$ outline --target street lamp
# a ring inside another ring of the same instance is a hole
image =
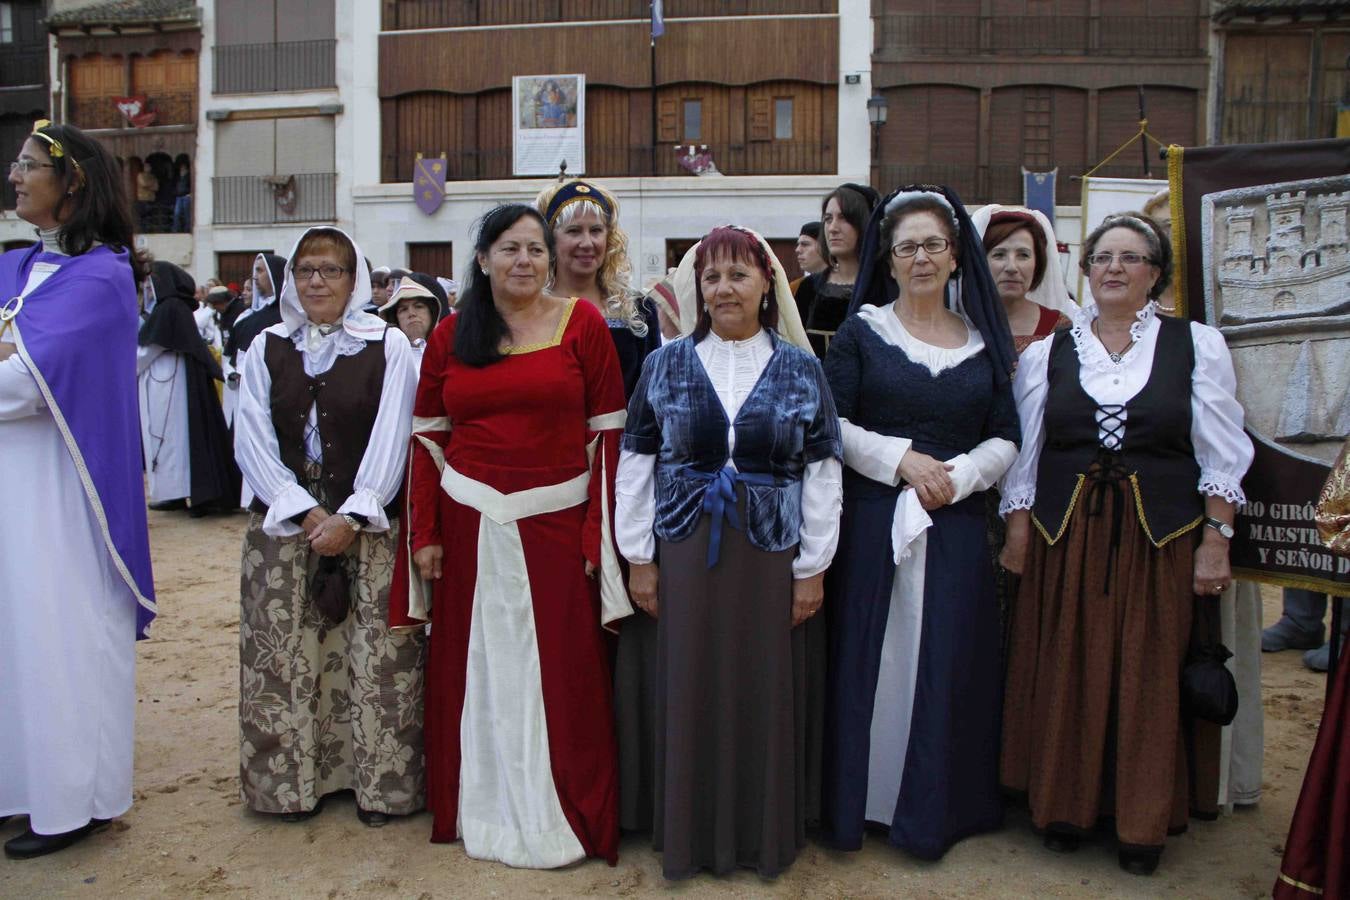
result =
[[[867,113],[872,135],[871,150],[871,167],[873,188],[881,189],[878,183],[880,143],[880,135],[881,127],[887,122],[888,102],[885,96],[879,93],[874,93],[867,101]]]

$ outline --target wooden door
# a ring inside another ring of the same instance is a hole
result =
[[[225,284],[235,283],[242,288],[244,280],[251,277],[255,260],[259,253],[274,252],[270,250],[247,250],[249,251],[217,252],[216,278]]]
[[[453,242],[420,242],[407,244],[408,270],[438,277],[453,278]]]

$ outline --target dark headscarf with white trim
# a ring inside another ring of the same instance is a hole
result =
[[[890,270],[888,248],[882,248],[881,227],[889,209],[901,208],[912,195],[931,194],[953,212],[957,226],[956,242],[958,266],[948,283],[948,307],[954,306],[953,299],[980,332],[994,366],[997,385],[1010,381],[1017,358],[1006,313],[987,265],[981,239],[957,194],[946,186],[924,185],[908,185],[892,192],[874,208],[860,246],[859,269],[849,310],[850,315],[866,304],[882,306],[895,300],[900,292]]]

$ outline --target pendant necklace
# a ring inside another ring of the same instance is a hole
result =
[[[1098,326],[1098,320],[1094,319],[1091,326],[1094,333],[1097,337],[1111,360],[1115,364],[1120,364],[1124,356],[1134,345],[1134,338],[1119,352],[1112,351],[1105,343],[1101,336]]]

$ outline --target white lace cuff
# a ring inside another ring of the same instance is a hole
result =
[[[364,517],[367,521],[363,527],[363,531],[376,532],[382,532],[389,529],[389,521],[380,502],[380,497],[372,491],[366,488],[355,489],[353,494],[340,506],[336,513],[340,515],[352,514]]]
[[[269,507],[263,523],[263,532],[271,537],[292,537],[303,533],[303,529],[291,521],[292,517],[308,511],[319,504],[309,493],[292,481],[280,490]]]
[[[1198,490],[1203,495],[1219,497],[1240,506],[1246,503],[1245,495],[1241,487],[1241,478],[1224,473],[1202,469]]]
[[[1011,489],[1006,488],[1002,496],[999,508],[999,515],[1005,518],[1014,510],[1029,510],[1033,508],[1035,499],[1035,484],[1024,487]]]

